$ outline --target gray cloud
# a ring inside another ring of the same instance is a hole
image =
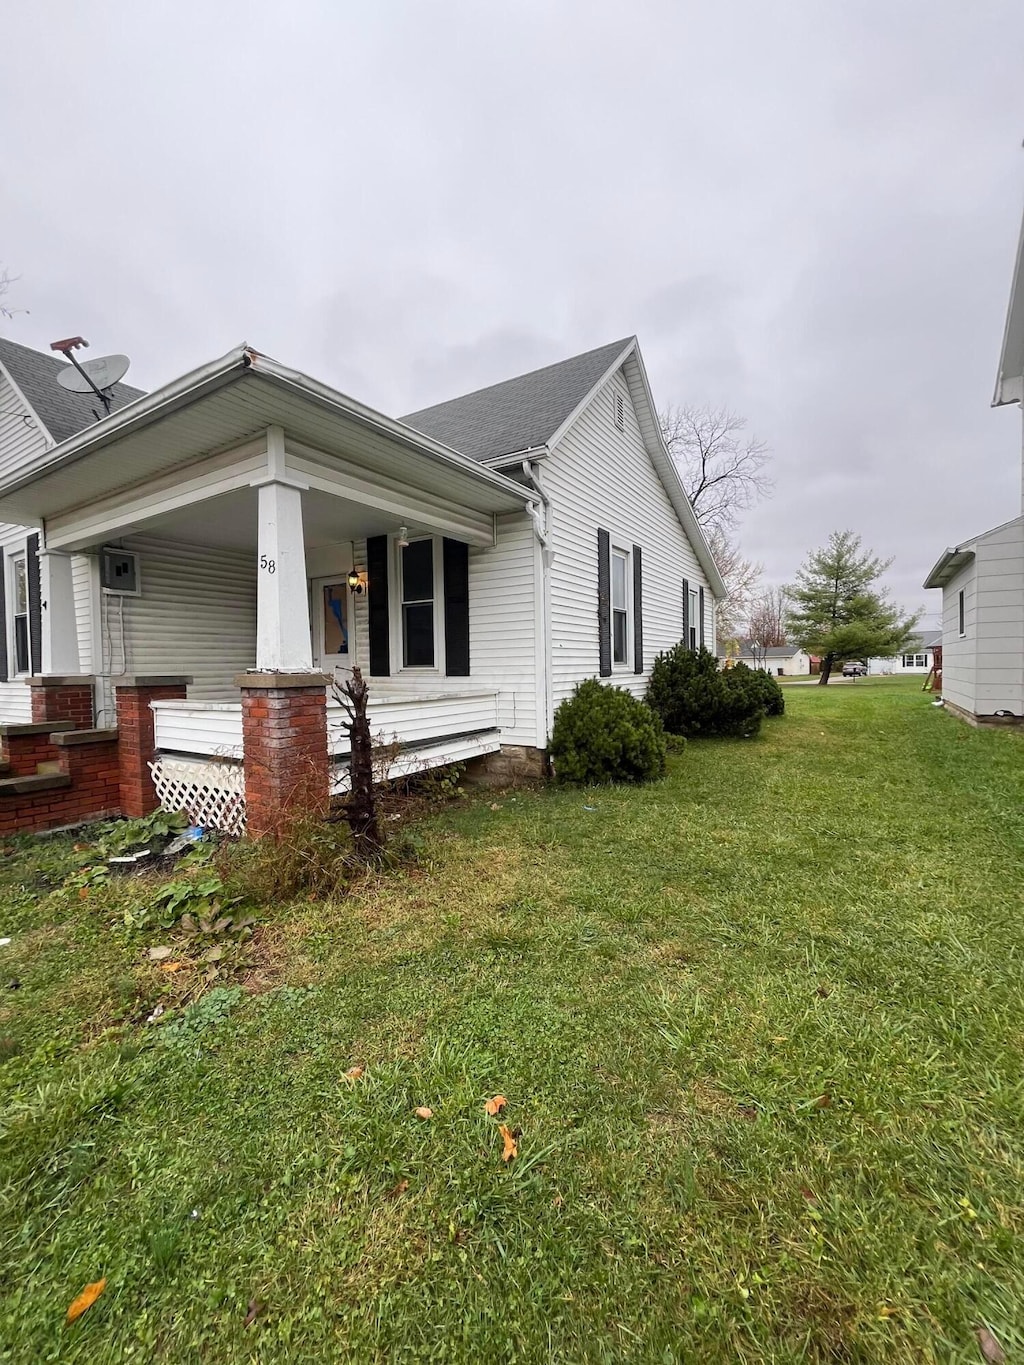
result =
[[[1,260],[20,277],[13,301],[32,311],[3,324],[6,333],[35,346],[80,331],[100,350],[128,350],[134,383],[151,387],[243,339],[390,412],[402,412],[637,331],[659,402],[728,402],[775,450],[776,496],[746,518],[743,542],[776,582],[790,577],[805,552],[838,526],[853,526],[879,554],[896,556],[890,583],[908,606],[924,601],[919,584],[942,546],[1013,516],[1019,501],[1019,418],[988,410],[1024,181],[1021,96],[1024,12],[1017,1],[813,4],[808,0],[730,0],[711,6],[668,0],[527,0],[501,8],[469,0],[397,0],[372,6],[322,3],[11,5],[5,14]]]

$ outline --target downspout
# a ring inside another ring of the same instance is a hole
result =
[[[542,728],[543,732],[543,747],[548,746],[553,720],[553,684],[551,674],[550,572],[554,554],[550,542],[550,501],[535,462],[525,458],[521,462],[522,472],[528,484],[536,493],[539,501],[528,502],[528,510],[540,549],[541,574],[540,593],[540,690],[543,700]]]

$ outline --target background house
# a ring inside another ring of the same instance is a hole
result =
[[[943,551],[923,586],[943,589],[943,662],[942,695],[947,708],[974,722],[1024,722],[1024,516],[1019,517]],[[993,404],[1021,407],[1024,396],[1024,229],[1022,225]]]
[[[811,671],[810,656],[796,645],[788,644],[764,649],[752,647],[750,642],[743,642],[734,658],[753,668],[758,668],[775,676],[802,676],[809,675]]]
[[[934,665],[934,647],[942,644],[942,630],[917,633],[908,639],[904,651],[899,655],[891,657],[875,657],[868,660],[869,675],[927,674]]]

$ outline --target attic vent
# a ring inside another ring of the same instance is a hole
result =
[[[624,430],[624,400],[621,394],[615,393],[613,396],[613,415],[615,426],[620,430]]]

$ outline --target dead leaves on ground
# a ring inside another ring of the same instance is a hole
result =
[[[242,1325],[247,1328],[265,1311],[266,1305],[255,1298],[249,1301],[246,1314]]]
[[[507,1106],[507,1099],[501,1095],[496,1095],[485,1102],[484,1107],[485,1113],[489,1116],[494,1117],[501,1113]]]
[[[104,1291],[106,1286],[106,1277],[95,1282],[88,1284],[72,1302],[67,1310],[66,1319],[68,1323],[74,1322],[86,1312],[96,1301]]]
[[[498,1130],[503,1140],[504,1145],[502,1155],[502,1161],[507,1163],[513,1159],[518,1155],[518,1148],[516,1140],[516,1136],[507,1124],[500,1124]]]
[[[417,1117],[423,1120],[430,1120],[433,1116],[433,1110],[426,1106],[420,1106],[416,1108],[415,1113]]]

